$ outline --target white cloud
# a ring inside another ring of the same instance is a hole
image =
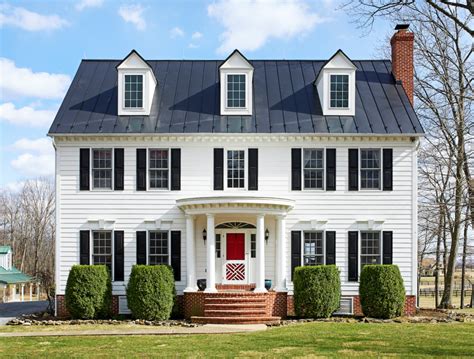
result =
[[[103,5],[104,0],[80,0],[75,6],[76,10],[81,11],[87,8],[90,8],[99,7]]]
[[[199,45],[193,43],[189,43],[188,47],[193,49],[198,48],[199,48]]]
[[[142,15],[143,15],[144,8],[138,4],[133,5],[123,5],[119,7],[118,13],[126,23],[127,22],[134,24],[137,29],[138,30],[142,31],[146,29],[146,22]]]
[[[175,27],[170,30],[170,34],[171,38],[183,37],[185,33],[184,32],[181,28],[177,27]]]
[[[10,182],[3,185],[2,186],[0,189],[1,190],[6,190],[10,192],[14,192],[16,193],[20,192],[23,188],[25,184],[25,181],[18,181],[14,182]]]
[[[191,37],[193,40],[197,40],[202,38],[203,36],[204,35],[200,32],[194,32]]]
[[[11,161],[11,166],[21,174],[27,176],[50,176],[54,174],[55,167],[54,150],[50,140],[46,138],[32,139],[23,138],[13,143],[12,148],[13,150],[21,152],[16,158]]]
[[[66,20],[57,15],[45,15],[30,11],[21,7],[15,7],[8,4],[0,4],[0,27],[9,26],[16,27],[24,30],[31,31],[55,30],[63,28],[69,24]]]
[[[225,30],[220,36],[221,44],[217,51],[218,53],[225,54],[236,48],[243,50],[253,51],[263,46],[270,38],[286,39],[305,34],[311,31],[317,25],[325,20],[312,10],[304,0],[223,0],[219,0],[208,6],[208,16],[215,19],[224,26]]]
[[[63,98],[72,79],[68,75],[62,74],[53,74],[45,72],[33,72],[30,68],[18,68],[12,60],[5,58],[0,58],[0,76],[2,79],[0,82],[0,92],[3,99],[8,98],[17,98],[32,97],[44,99],[54,99]]]
[[[22,108],[16,108],[14,104],[10,102],[0,104],[0,121],[5,121],[15,125],[19,125],[37,127],[41,127],[50,125],[53,121],[57,110],[40,110],[35,108],[34,105],[21,107]]]

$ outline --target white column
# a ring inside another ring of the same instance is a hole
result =
[[[257,215],[256,238],[256,249],[257,261],[256,268],[257,266],[256,281],[256,287],[254,292],[267,292],[265,285],[265,232],[264,215],[262,214]]]
[[[215,231],[214,214],[207,214],[207,239],[206,243],[207,247],[206,249],[207,255],[207,274],[206,287],[205,292],[211,292],[209,293],[217,292],[215,285]]]
[[[21,300],[23,303],[24,299],[24,286],[26,285],[22,284],[21,285]]]
[[[32,283],[29,283],[29,301],[32,301]]]
[[[195,270],[195,241],[194,234],[195,236],[194,225],[194,216],[190,215],[186,215],[186,252],[187,274],[187,286],[184,291],[187,292],[193,292],[197,291],[196,275]]]
[[[276,240],[277,244],[276,251],[276,256],[275,260],[276,266],[276,276],[275,291],[287,291],[286,284],[286,221],[284,216],[280,215],[276,217],[276,233],[277,231]]]

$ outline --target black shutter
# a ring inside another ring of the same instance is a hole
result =
[[[301,149],[297,148],[293,148],[291,151],[291,189],[294,190],[301,190]]]
[[[358,231],[349,231],[348,236],[349,240],[348,241],[348,281],[358,281]]]
[[[89,190],[90,188],[90,149],[81,148],[80,151],[80,177],[79,179],[80,185],[79,184],[80,190]]]
[[[180,281],[181,279],[181,232],[179,231],[171,231],[171,251],[170,249],[171,257],[171,267],[173,268],[174,276],[175,281]]]
[[[291,234],[291,280],[293,280],[294,272],[295,268],[301,266],[301,231],[292,231]]]
[[[248,150],[248,190],[258,190],[258,149],[252,148]]]
[[[146,231],[137,231],[136,234],[136,253],[137,257],[136,260],[136,264],[141,264],[145,265],[147,264],[146,251]]]
[[[334,231],[326,231],[326,263],[327,265],[336,264],[336,232]]]
[[[349,191],[357,191],[358,189],[358,149],[350,149],[348,150],[349,158],[348,162],[349,164]]]
[[[383,190],[385,191],[389,191],[393,190],[393,150],[391,149],[383,149]]]
[[[124,231],[114,231],[114,281],[124,281]]]
[[[80,264],[83,265],[89,265],[90,263],[90,231],[86,230],[82,230],[84,231],[80,231],[80,251],[79,249],[80,257]]]
[[[384,231],[383,234],[383,264],[392,264],[393,262],[393,232],[391,231]]]
[[[336,190],[336,149],[326,149],[326,190],[328,191],[332,191]]]
[[[224,188],[224,150],[221,148],[215,148],[214,151],[214,190],[223,190]]]
[[[136,152],[137,156],[136,161],[136,187],[137,191],[146,191],[146,180],[147,182],[146,175],[146,166],[147,158],[146,149],[137,149]]]
[[[114,189],[117,190],[123,190],[124,188],[124,149],[122,148],[115,148],[114,151]]]
[[[171,149],[171,190],[181,190],[181,149],[177,148],[175,149]]]

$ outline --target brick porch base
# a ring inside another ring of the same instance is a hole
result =
[[[56,295],[56,312],[57,310],[56,316],[60,318],[68,318],[71,316],[70,315],[66,307],[65,300],[65,296],[63,295]],[[114,316],[119,314],[119,296],[113,294],[112,299],[112,315]]]

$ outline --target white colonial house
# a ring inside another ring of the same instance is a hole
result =
[[[184,315],[198,322],[272,322],[293,311],[292,272],[296,266],[335,264],[339,267],[342,285],[341,313],[359,312],[358,280],[361,269],[366,263],[394,263],[400,267],[408,297],[407,305],[414,305],[417,283],[417,147],[423,131],[413,109],[413,34],[399,25],[392,39],[392,60],[352,60],[340,50],[327,60],[249,60],[236,49],[226,60],[145,60],[134,50],[122,60],[83,60],[50,130],[56,153],[57,228],[56,255],[57,312],[64,315],[64,293],[69,270],[75,264],[105,264],[111,269],[115,311],[128,313],[125,292],[132,266],[136,264],[170,264],[174,270],[177,291]]]

